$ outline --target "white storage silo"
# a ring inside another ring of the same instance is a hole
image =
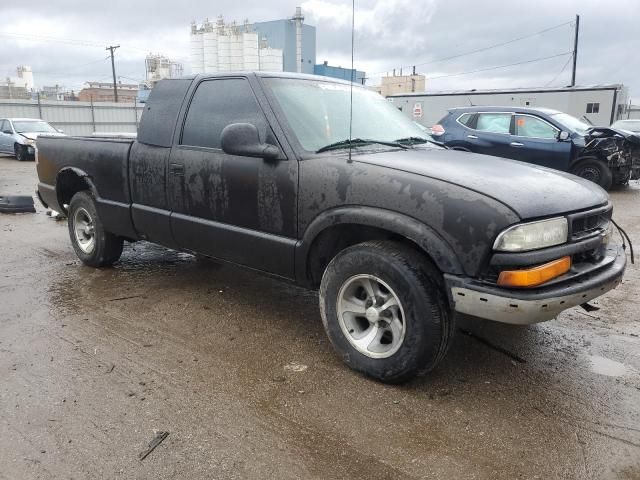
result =
[[[259,70],[264,71],[270,71],[279,72],[283,71],[283,51],[280,49],[275,49],[267,47],[259,49],[259,53],[260,61]]]
[[[258,33],[250,32],[243,33],[243,55],[244,63],[243,70],[250,71],[254,71],[259,70],[260,64],[258,44]]]
[[[239,71],[243,70],[244,66],[243,55],[243,34],[239,32],[237,28],[234,27],[231,32],[230,37],[230,69],[234,71]]]
[[[190,56],[191,70],[193,74],[204,73],[204,42],[202,30],[197,29],[195,24],[192,24],[192,28],[190,40]]]
[[[230,52],[230,37],[224,29],[222,34],[218,33],[217,41],[218,51],[218,71],[231,71]]]
[[[204,63],[204,73],[214,73],[218,71],[218,36],[216,28],[209,28],[203,33]]]

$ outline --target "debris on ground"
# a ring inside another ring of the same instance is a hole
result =
[[[31,196],[17,195],[0,195],[0,213],[34,213],[36,212],[33,199]]]
[[[155,437],[148,445],[147,449],[139,453],[139,460],[143,460],[161,443],[168,437],[169,433],[168,431],[158,431]]]

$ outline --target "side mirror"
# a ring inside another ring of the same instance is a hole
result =
[[[279,156],[280,152],[278,147],[260,141],[258,130],[255,125],[247,123],[235,123],[226,126],[222,131],[221,136],[221,147],[224,152],[233,155],[262,158],[265,159],[275,159]]]
[[[58,133],[62,133],[61,134],[65,132],[61,129],[56,129]]]
[[[558,135],[558,139],[561,141],[567,140],[569,137],[569,133],[566,131],[560,131]]]

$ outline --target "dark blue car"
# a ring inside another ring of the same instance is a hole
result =
[[[539,108],[493,107],[478,107],[453,108],[431,130],[433,137],[450,148],[514,159],[572,173],[590,180],[607,189],[613,184],[624,184],[637,176],[640,165],[638,150],[640,139],[627,132],[606,128],[593,127],[570,115],[556,110]]]

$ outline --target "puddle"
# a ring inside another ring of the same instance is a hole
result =
[[[615,377],[622,376],[628,373],[628,368],[623,364],[619,362],[611,360],[607,358],[599,356],[588,356],[591,363],[591,371],[598,374],[602,375]]]

